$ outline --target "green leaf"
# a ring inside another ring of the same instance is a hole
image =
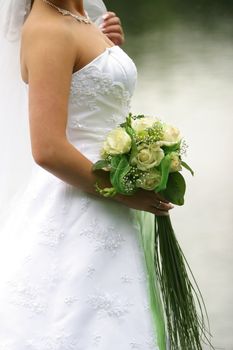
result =
[[[134,120],[135,119],[141,119],[145,117],[146,116],[142,114],[140,115],[136,115],[132,116]]]
[[[138,153],[136,141],[136,136],[135,132],[130,126],[126,126],[125,129],[128,134],[131,138],[131,145],[130,158],[129,163],[131,163],[131,161],[137,154]]]
[[[125,185],[124,178],[131,169],[131,167],[129,164],[127,157],[123,154],[124,155],[118,155],[113,157],[111,161],[111,164],[112,168],[110,174],[110,179],[113,186],[116,190],[119,193],[128,195],[130,194],[128,190]]]
[[[161,172],[161,180],[159,184],[154,191],[159,192],[163,190],[166,189],[169,173],[172,160],[170,154],[167,154],[162,160],[160,164]]]
[[[164,149],[165,154],[176,151],[180,150],[181,142],[181,141],[175,144],[170,146],[162,146],[163,151]]]
[[[192,169],[186,162],[182,161],[181,164],[181,165],[189,171],[191,171],[189,172],[193,175],[191,176],[194,176],[194,171]]]
[[[105,160],[101,160],[97,161],[96,163],[94,163],[92,168],[95,172],[95,170],[100,170],[109,166],[109,161]]]
[[[162,192],[163,196],[172,203],[180,206],[184,204],[184,197],[186,189],[186,184],[184,179],[182,175],[178,172],[173,172],[175,173],[170,173],[169,176],[166,189]]]

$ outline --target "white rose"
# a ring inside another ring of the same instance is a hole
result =
[[[140,178],[136,181],[136,185],[138,188],[142,188],[146,190],[154,190],[159,184],[161,180],[161,175],[159,171],[155,169],[152,169],[148,172],[146,172],[142,174],[141,178]]]
[[[164,153],[162,149],[156,144],[148,144],[150,145],[144,144],[142,144],[138,146],[138,152],[136,156],[132,159],[132,164],[137,166],[137,168],[143,171],[145,171],[159,165],[161,161],[164,157]]]
[[[181,164],[181,160],[179,154],[175,152],[172,152],[171,155],[171,159],[172,159],[170,168],[170,172],[177,172],[181,170],[182,168]]]
[[[182,138],[180,132],[178,128],[174,127],[171,125],[165,124],[164,129],[164,134],[161,141],[158,141],[158,144],[161,146],[165,145],[166,146],[171,146],[180,142]]]
[[[112,155],[123,154],[129,152],[131,148],[131,139],[127,132],[123,128],[119,127],[110,132],[107,136],[107,137],[103,145],[103,148],[101,152],[102,155]]]
[[[158,122],[158,119],[153,117],[142,117],[144,118],[132,119],[131,124],[132,127],[136,133],[137,134],[138,134],[144,131],[149,128],[152,128],[155,123]]]

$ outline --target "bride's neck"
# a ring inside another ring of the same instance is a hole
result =
[[[83,0],[65,0],[67,1],[61,0],[48,0],[52,3],[57,6],[61,8],[69,11],[75,14],[78,14],[85,15]],[[36,6],[37,5],[41,5],[42,2],[43,4],[43,0],[32,0],[32,6],[34,2]],[[45,5],[50,6],[48,5],[44,3]]]

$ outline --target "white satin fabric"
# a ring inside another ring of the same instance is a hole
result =
[[[66,183],[34,164],[33,175],[23,195],[14,202],[10,213],[7,217],[0,236],[0,350],[7,350],[130,350],[134,349],[147,350],[158,350],[149,302],[148,283],[145,260],[139,230],[133,211],[116,202],[89,195]],[[96,161],[99,157],[101,145],[107,133],[124,119],[130,108],[130,100],[135,86],[137,73],[134,63],[118,45],[107,49],[82,69],[73,74],[70,92],[67,137],[73,145],[92,161]]]

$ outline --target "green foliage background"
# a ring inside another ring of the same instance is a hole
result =
[[[123,0],[106,0],[105,2],[109,10],[115,11],[121,18],[126,33],[133,34],[141,33],[155,26],[160,27],[168,27],[177,21],[183,21],[198,22],[199,25],[211,28],[212,24],[219,20],[223,21],[233,17],[233,0],[161,0]]]

